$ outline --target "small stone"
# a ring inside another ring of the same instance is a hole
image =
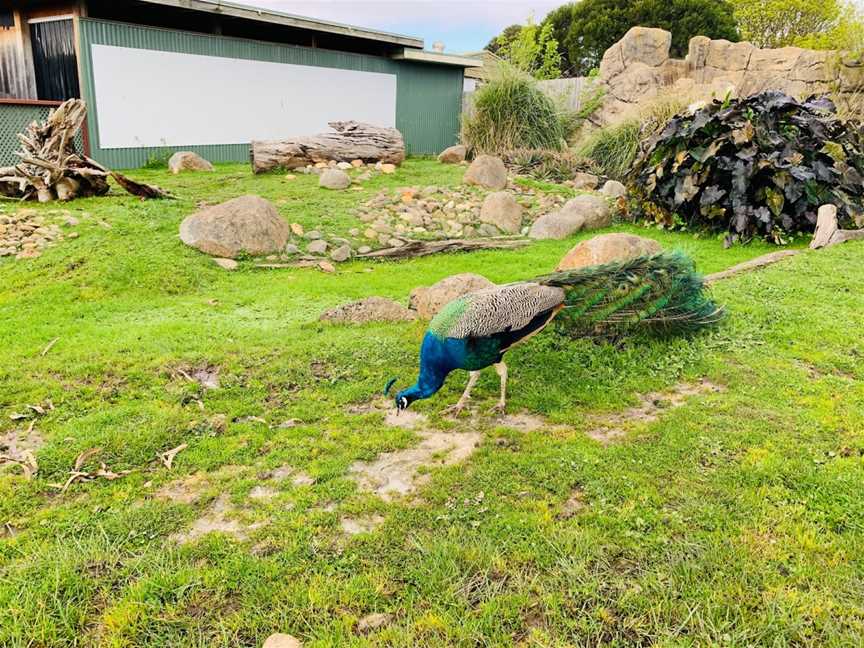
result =
[[[368,239],[377,239],[378,235],[378,234],[375,230],[371,228],[367,228],[363,233],[363,236]]]
[[[290,181],[296,179],[296,175],[292,174],[286,174],[285,177],[285,179]]]
[[[336,269],[334,265],[327,261],[322,261],[318,263],[318,268],[324,272],[329,273],[335,273]]]
[[[322,238],[322,235],[320,231],[316,230],[311,230],[305,234],[305,238],[309,240],[317,240]]]
[[[349,235],[353,237],[358,237],[360,234],[360,230],[357,228],[353,228],[349,229]]]
[[[71,216],[67,216],[64,220],[64,224],[67,226],[76,226],[79,224],[79,220],[75,217],[70,215]]]
[[[328,163],[326,162],[321,161],[314,164],[314,168],[319,169],[324,169],[328,168]]]
[[[357,249],[357,253],[362,255],[363,254],[367,254],[373,250],[370,246],[364,245],[365,246],[361,246]]]
[[[625,185],[618,181],[614,180],[609,180],[602,186],[601,193],[612,198],[618,198],[626,195],[627,191]]]
[[[399,248],[403,247],[406,243],[402,240],[394,237],[395,238],[390,238],[387,243],[390,247]]]
[[[217,257],[212,259],[217,265],[226,270],[232,271],[237,269],[238,264],[235,260],[226,258],[221,258]]]
[[[350,245],[344,244],[331,251],[330,256],[331,259],[336,262],[344,262],[350,258],[352,249],[351,249]]]
[[[507,171],[503,161],[499,158],[488,155],[481,155],[474,160],[469,167],[464,176],[464,183],[470,185],[477,185],[488,189],[499,190],[503,190],[507,185]]]
[[[364,164],[363,160],[359,159],[355,159],[350,162],[350,163],[352,167],[357,168],[364,166]]]
[[[334,190],[342,190],[347,188],[351,183],[351,179],[345,171],[338,169],[326,169],[321,175],[319,181],[319,187]]]
[[[341,170],[349,170],[353,168],[352,164],[351,163],[342,161],[337,163],[336,168],[340,169]]]
[[[276,633],[271,635],[267,638],[261,648],[302,648],[302,642],[301,642],[293,636],[281,633]]]
[[[380,169],[382,173],[387,174],[392,174],[396,172],[396,166],[393,164],[382,164]]]
[[[355,178],[355,181],[360,182],[366,181],[372,178],[373,174],[369,171],[365,171],[359,175]]]
[[[390,624],[393,619],[393,615],[388,613],[372,613],[359,620],[356,629],[357,633],[362,634],[367,634],[373,631],[377,630]]]
[[[298,254],[300,251],[299,247],[294,244],[290,243],[285,245],[284,251],[286,254],[293,255]]]
[[[582,172],[576,172],[572,181],[572,185],[575,189],[590,190],[594,191],[597,187],[599,182],[599,178],[593,174]]]
[[[298,223],[291,223],[290,228],[293,235],[300,236],[304,236],[304,229],[302,225]]]
[[[323,240],[319,239],[318,240],[314,240],[307,245],[307,251],[311,254],[322,254],[326,253],[328,246],[327,242]]]

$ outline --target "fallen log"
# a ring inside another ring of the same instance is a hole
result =
[[[295,169],[320,162],[339,161],[350,162],[358,158],[367,163],[381,162],[401,165],[405,158],[405,147],[402,135],[396,128],[380,127],[369,124],[352,121],[328,123],[336,132],[283,140],[252,141],[252,162],[253,172],[257,174],[277,169]]]
[[[813,238],[810,245],[810,249],[819,249],[852,240],[864,240],[864,229],[856,230],[843,230],[839,228],[836,206],[829,204],[821,206],[818,211],[817,222]]]
[[[704,283],[708,285],[717,281],[742,273],[762,268],[782,260],[798,254],[803,250],[794,249],[792,250],[783,250],[766,254],[744,262],[735,265],[725,270],[710,274],[704,277]]]

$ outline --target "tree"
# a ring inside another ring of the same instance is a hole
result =
[[[742,37],[759,47],[773,48],[793,45],[817,49],[845,49],[845,41],[854,41],[850,34],[861,22],[859,11],[850,3],[840,0],[731,0]]]
[[[739,39],[732,6],[725,0],[584,0],[571,6],[570,22],[563,48],[566,53],[564,66],[572,76],[585,75],[598,66],[606,50],[623,37],[632,26],[658,27],[670,31],[672,35],[671,54],[680,58],[687,54],[689,40],[694,36],[701,35],[735,41]],[[562,25],[566,22],[566,11],[556,15],[555,19]]]
[[[515,37],[501,36],[497,55],[508,61],[518,69],[528,73],[539,79],[551,79],[560,77],[561,59],[558,41],[553,38],[551,25],[538,26],[530,15],[525,26],[521,26]]]
[[[512,24],[507,27],[497,36],[491,39],[484,49],[497,55],[501,49],[508,47],[510,43],[517,38],[522,29],[522,25],[516,24]]]

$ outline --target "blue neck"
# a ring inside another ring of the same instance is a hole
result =
[[[464,343],[460,340],[454,345],[449,345],[432,334],[427,332],[421,346],[419,375],[415,384],[400,393],[414,399],[422,399],[429,398],[441,389],[448,374],[460,365],[454,356],[455,349],[449,347],[456,346],[461,348]]]

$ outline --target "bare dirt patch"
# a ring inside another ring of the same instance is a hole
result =
[[[420,413],[410,410],[404,410],[400,412],[396,409],[391,400],[383,398],[379,398],[371,402],[352,406],[348,408],[348,413],[355,414],[384,413],[384,423],[389,426],[407,429],[417,429],[427,425],[427,417]]]
[[[665,392],[654,392],[643,395],[637,405],[622,412],[604,416],[594,417],[591,421],[593,425],[586,433],[591,438],[605,445],[611,443],[624,436],[628,427],[634,424],[645,424],[658,421],[664,411],[670,410],[681,406],[691,397],[707,393],[714,393],[722,391],[723,387],[707,380],[701,380],[696,383],[682,383]]]
[[[177,503],[190,504],[195,502],[200,496],[208,484],[207,475],[200,472],[169,483],[160,488],[154,495],[158,498],[172,501]]]
[[[421,439],[420,443],[414,447],[381,454],[377,459],[371,462],[355,462],[349,470],[361,489],[370,490],[386,501],[390,501],[393,497],[409,494],[429,479],[428,475],[420,474],[421,468],[429,466],[446,466],[455,464],[464,460],[474,452],[482,437],[481,433],[471,432],[442,432],[425,430],[417,433]]]
[[[4,455],[17,462],[25,461],[28,453],[33,454],[43,446],[45,441],[39,432],[33,429],[19,430],[12,430],[4,434],[0,435],[0,455]]]
[[[581,489],[577,488],[572,491],[570,497],[563,503],[557,516],[558,519],[569,519],[580,513],[586,506],[583,493]]]
[[[496,425],[502,426],[524,432],[534,432],[546,428],[551,427],[545,419],[541,416],[523,412],[524,413],[509,414],[502,417],[496,421]]]
[[[384,517],[380,515],[373,515],[371,516],[356,518],[345,517],[340,520],[340,525],[344,533],[348,535],[356,535],[362,533],[368,533],[374,530],[384,522]]]
[[[194,521],[191,527],[186,531],[174,534],[171,538],[179,544],[183,544],[194,541],[211,532],[218,532],[230,535],[240,540],[247,539],[248,532],[265,525],[261,522],[247,525],[229,515],[236,512],[227,495],[223,494],[218,497],[208,508],[203,516]]]

